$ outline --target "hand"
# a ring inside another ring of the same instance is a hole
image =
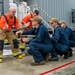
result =
[[[27,27],[30,25],[30,22],[29,22],[24,25]]]
[[[50,35],[51,38],[54,36]]]
[[[26,38],[22,38],[22,41],[26,43],[28,42],[28,39]]]
[[[16,34],[17,37],[18,35],[24,33],[21,31],[17,31]]]
[[[7,30],[8,28],[8,24],[6,24],[4,28],[3,26],[3,30]]]

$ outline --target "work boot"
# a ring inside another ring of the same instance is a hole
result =
[[[24,51],[24,49],[20,49],[21,51],[22,58],[23,57],[27,56],[26,55]]]
[[[22,59],[23,58],[21,54],[19,52],[17,53],[13,53],[13,56],[16,58]]]
[[[4,62],[3,61],[1,57],[0,59],[0,63]]]
[[[72,51],[74,51],[70,48],[68,56],[70,57],[74,56],[73,55]]]
[[[24,53],[21,54],[23,58],[24,57],[27,55]]]
[[[48,62],[51,57],[51,54],[49,52],[48,55],[46,57],[45,61]]]
[[[13,56],[19,59],[22,59],[24,57],[20,54],[15,56]]]
[[[73,53],[69,52],[69,55],[67,56],[72,57],[73,55]]]
[[[0,63],[2,63],[3,62],[2,57],[4,56],[0,55]]]
[[[68,51],[64,53],[64,59],[68,59],[69,56],[69,52]]]
[[[38,63],[36,62],[32,62],[31,65],[34,66],[45,65],[45,61],[42,61]]]

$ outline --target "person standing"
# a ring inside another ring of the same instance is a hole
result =
[[[14,34],[12,30],[12,26],[14,26],[17,30],[19,27],[18,20],[19,19],[15,17],[16,9],[15,7],[10,7],[8,13],[7,13],[1,17],[0,22],[0,58],[2,61],[3,55],[4,41],[4,39],[7,39],[11,45],[12,49],[12,54],[14,57],[18,57],[21,56],[18,49],[18,44],[16,35]]]

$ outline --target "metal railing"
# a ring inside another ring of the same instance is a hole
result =
[[[29,12],[30,11],[30,14],[31,12],[37,9],[37,10],[39,9],[39,10],[41,10],[41,11],[47,18],[51,19],[51,16],[45,12],[42,8],[37,5],[36,3],[35,5],[32,5],[30,7],[32,10],[31,10],[25,6],[25,8],[27,8]],[[54,31],[53,28],[49,24],[48,22],[45,21],[41,16],[42,20],[45,26],[49,29],[49,31]],[[22,4],[21,2],[17,2],[16,0],[13,1],[16,2],[19,5],[19,4]],[[23,5],[24,5],[24,4]]]
[[[41,17],[44,24],[48,29],[50,31],[54,32],[54,29],[48,24],[50,23],[48,23]]]
[[[51,19],[51,15],[50,17],[49,14],[46,13],[42,8],[35,4],[36,5],[32,5],[30,6],[33,10],[33,11],[37,9],[42,10],[40,11],[44,13],[43,14],[48,18]],[[48,22],[45,21],[47,20],[45,20],[41,17],[44,24],[48,29],[50,31],[54,32],[54,29],[50,26]]]

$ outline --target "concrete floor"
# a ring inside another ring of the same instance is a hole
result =
[[[47,62],[45,65],[41,66],[31,66],[30,64],[33,60],[32,56],[27,56],[22,59],[15,59],[14,57],[10,56],[4,56],[3,63],[0,63],[0,75],[40,75],[40,74],[50,70],[57,67],[69,62],[74,61],[75,59],[75,51],[73,51],[74,56],[72,57],[67,60],[63,59],[63,57],[59,57],[59,61],[55,62]],[[75,63],[72,64],[57,70],[50,73],[44,74],[45,75],[73,75],[71,74],[75,73]]]

